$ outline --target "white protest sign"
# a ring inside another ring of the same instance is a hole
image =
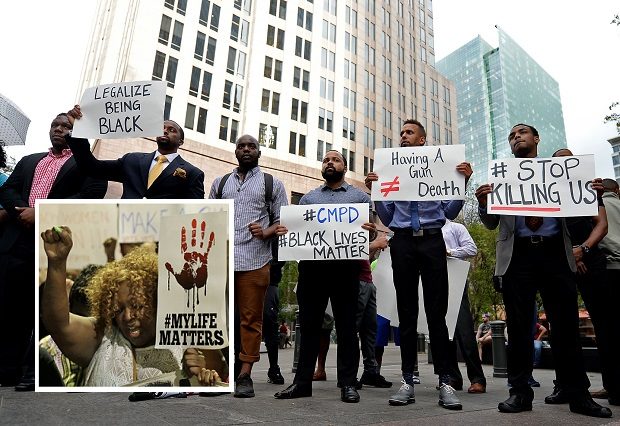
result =
[[[104,204],[97,200],[80,200],[79,205],[74,201],[68,204],[63,200],[37,200],[38,215],[37,219],[38,235],[42,232],[55,226],[68,226],[72,233],[73,247],[67,260],[67,269],[81,269],[89,264],[97,264],[102,265],[106,263],[107,259],[104,249],[103,242],[110,237],[117,238],[117,224],[118,208],[116,204],[108,203]],[[39,252],[39,264],[41,268],[47,268],[47,259],[43,245],[43,240],[38,236]]]
[[[296,205],[282,206],[280,213],[280,223],[288,228],[288,233],[279,238],[278,260],[325,260],[348,259],[369,259],[369,232],[360,227],[369,221],[369,205],[364,203],[358,204],[328,204]]]
[[[159,238],[158,293],[156,343],[156,348],[167,348],[180,346],[213,349],[220,349],[228,345],[228,329],[226,313],[227,257],[228,212],[214,212],[167,216],[161,218],[161,226]]]
[[[103,85],[86,89],[80,101],[81,111],[83,115],[81,119],[75,121],[72,135],[79,138],[108,139],[134,137],[158,136],[162,134],[163,124],[166,84],[160,81],[138,81],[132,82]]]
[[[194,204],[176,204],[148,203],[144,202],[139,204],[120,204],[119,208],[118,229],[119,242],[124,243],[133,243],[158,241],[160,233],[160,222],[162,216],[192,213],[202,213],[209,212],[228,211],[228,206],[222,203],[218,200],[204,200],[204,203]]]
[[[374,170],[379,177],[379,181],[373,182],[371,195],[372,201],[419,201],[465,199],[465,176],[456,170],[456,166],[465,161],[465,145],[444,145],[442,146],[428,146],[376,149],[374,153]]]
[[[389,320],[392,326],[399,326],[399,321],[396,303],[396,292],[394,288],[390,252],[387,248],[381,254],[373,274],[373,281],[377,288],[377,314]],[[454,335],[459,310],[470,266],[469,262],[454,258],[448,256],[447,260],[449,289],[448,294],[448,307],[446,317],[446,323],[450,338]],[[419,309],[418,314],[417,331],[428,335],[428,328],[426,308],[423,303],[423,288],[420,277],[418,285],[418,303]]]
[[[586,216],[594,216],[598,214],[597,193],[591,186],[591,181],[595,176],[594,155],[548,158],[515,158],[500,160],[494,160],[489,163],[489,179],[493,186],[493,192],[487,196],[487,213],[494,214],[551,217]]]

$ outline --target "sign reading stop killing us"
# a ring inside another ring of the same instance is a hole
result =
[[[594,216],[598,214],[597,193],[591,186],[591,180],[595,177],[594,155],[547,158],[518,158],[490,161],[489,182],[493,184],[493,191],[487,197],[487,213],[494,214],[549,217]]]
[[[82,118],[75,121],[72,133],[73,137],[97,139],[113,139],[117,138],[158,136],[162,133],[165,98],[165,83],[160,81],[139,81],[104,85],[86,89],[80,102]]]
[[[288,228],[288,233],[279,237],[279,243],[278,260],[312,260],[369,259],[369,232],[360,226],[369,221],[369,205],[362,203],[358,204],[329,204],[295,205],[283,206],[280,211],[280,223]]]
[[[457,165],[465,161],[465,145],[444,145],[442,146],[426,146],[376,149],[374,155],[374,170],[379,177],[378,181],[373,183],[371,197],[373,201],[420,201],[465,199],[465,176],[456,170]]]

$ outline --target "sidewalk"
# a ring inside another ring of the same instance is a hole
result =
[[[492,366],[484,366],[487,379],[487,393],[473,395],[463,391],[457,393],[463,405],[463,411],[450,411],[437,406],[438,393],[435,389],[437,378],[433,373],[432,365],[426,363],[426,354],[420,354],[420,375],[422,383],[415,388],[416,403],[401,407],[388,406],[388,398],[400,385],[400,356],[398,347],[390,346],[386,348],[382,373],[387,379],[395,383],[392,389],[363,388],[360,392],[361,400],[359,404],[347,404],[340,401],[340,391],[336,386],[336,347],[332,344],[327,361],[327,381],[315,383],[312,397],[292,400],[275,400],[273,394],[289,385],[294,377],[291,372],[293,353],[291,348],[280,351],[280,364],[286,385],[274,385],[267,383],[267,354],[261,354],[261,361],[254,366],[253,375],[256,397],[248,399],[237,399],[229,395],[214,397],[191,396],[185,399],[152,400],[132,403],[127,400],[127,394],[115,393],[106,394],[100,393],[19,393],[10,388],[0,388],[0,425],[83,425],[87,424],[156,425],[214,424],[219,425],[258,424],[300,425],[333,424],[357,425],[384,424],[393,425],[416,424],[432,422],[433,426],[465,424],[478,425],[496,424],[543,425],[547,424],[582,425],[620,424],[620,408],[610,406],[614,414],[613,419],[595,419],[571,413],[566,405],[554,406],[544,405],[544,397],[552,392],[554,374],[553,370],[534,370],[534,376],[542,385],[536,389],[533,412],[506,414],[497,412],[497,403],[509,397],[505,379],[492,378]],[[594,391],[601,388],[600,373],[588,373]],[[461,363],[461,373],[466,374],[465,366]],[[608,401],[596,400],[606,406]],[[464,388],[470,386],[466,378]]]

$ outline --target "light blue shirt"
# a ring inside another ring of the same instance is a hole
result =
[[[452,200],[450,201],[418,201],[418,212],[421,229],[441,228],[445,223],[446,218],[453,220],[457,216],[464,204],[464,200]],[[410,208],[411,202],[407,201],[393,201],[379,202],[375,203],[376,211],[383,224],[391,228],[411,228],[411,212]]]

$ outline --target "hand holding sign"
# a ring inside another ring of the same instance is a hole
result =
[[[174,275],[178,283],[186,290],[192,289],[193,287],[200,288],[206,285],[208,274],[208,256],[215,239],[214,231],[210,233],[208,244],[206,252],[195,250],[199,249],[203,249],[205,236],[206,222],[201,222],[201,237],[198,244],[197,235],[197,222],[195,218],[192,221],[192,228],[191,251],[188,251],[187,238],[187,232],[185,227],[182,227],[181,234],[181,248],[185,262],[181,270],[177,274],[170,263],[166,262],[165,266],[168,271]]]

